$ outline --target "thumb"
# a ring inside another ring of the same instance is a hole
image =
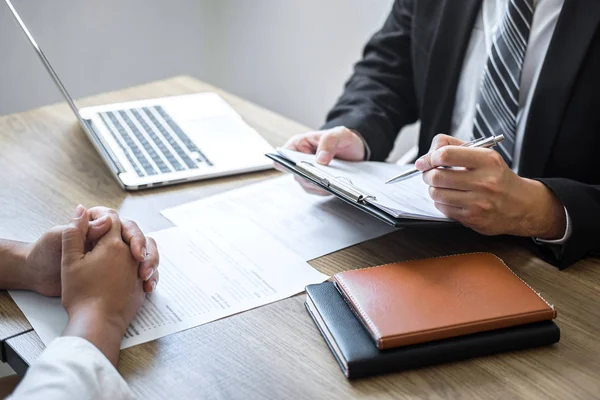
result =
[[[427,171],[433,169],[434,167],[431,160],[431,155],[432,153],[430,152],[419,158],[415,163],[415,167],[420,171]]]
[[[438,149],[442,147],[451,145],[454,146],[459,146],[464,144],[465,142],[452,136],[443,134],[439,134],[434,137],[430,148],[429,153],[431,153]]]
[[[345,136],[343,130],[336,129],[332,129],[324,133],[319,142],[317,149],[316,156],[316,160],[318,164],[324,165],[328,165],[334,158],[339,149],[344,146],[344,142]]]
[[[101,238],[111,229],[112,225],[112,219],[106,215],[98,219],[90,222],[87,235],[87,241],[92,243],[97,241]]]
[[[87,211],[83,206],[79,205],[75,211],[75,216],[67,228],[63,231],[62,238],[62,264],[68,264],[74,261],[82,258],[85,254],[85,243],[89,226],[89,218],[87,214]]]
[[[464,142],[452,136],[447,135],[443,134],[439,134],[434,137],[429,152],[418,159],[415,163],[415,167],[421,171],[426,171],[432,169],[436,167],[433,163],[431,159],[431,154],[435,151],[442,147],[449,146],[459,146],[465,143]]]

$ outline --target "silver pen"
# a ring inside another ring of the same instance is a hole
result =
[[[488,148],[495,146],[504,140],[504,135],[500,135],[496,136],[492,136],[484,138],[480,138],[463,144],[458,147]],[[418,175],[421,171],[414,167],[398,175],[393,177],[384,183],[389,184],[400,182]]]

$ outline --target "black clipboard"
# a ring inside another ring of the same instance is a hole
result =
[[[420,226],[449,226],[457,223],[450,221],[433,221],[405,218],[397,218],[389,214],[375,206],[365,201],[370,197],[367,193],[362,192],[350,183],[341,181],[337,178],[324,174],[324,172],[314,169],[310,164],[298,165],[293,161],[278,154],[270,153],[265,155],[284,169],[294,174],[306,179],[332,194],[341,200],[361,210],[386,223],[395,227]]]

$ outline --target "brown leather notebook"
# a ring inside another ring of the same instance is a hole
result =
[[[501,259],[490,253],[476,253],[390,264],[364,269],[348,271],[336,274],[333,279],[338,289],[369,332],[380,350],[454,337],[552,319],[556,317],[556,310],[528,285],[517,276]]]

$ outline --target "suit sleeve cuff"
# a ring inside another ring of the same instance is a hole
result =
[[[541,242],[537,245],[531,240],[534,250],[544,260],[560,269],[564,269],[590,254],[600,253],[600,246],[598,240],[600,233],[600,191],[600,187],[564,178],[536,178],[556,194],[563,205],[568,211],[572,231],[569,240],[561,245],[546,244]]]
[[[551,240],[547,240],[536,238],[533,240],[538,244],[546,244],[563,245],[568,241],[572,234],[572,224],[571,219],[567,210],[566,207],[564,208],[566,219],[566,227],[564,235],[561,239]]]
[[[354,129],[349,129],[353,132],[360,138],[363,143],[364,147],[365,153],[364,161],[369,161],[371,158],[371,151],[370,147],[367,142],[364,138],[362,134],[358,131]]]

